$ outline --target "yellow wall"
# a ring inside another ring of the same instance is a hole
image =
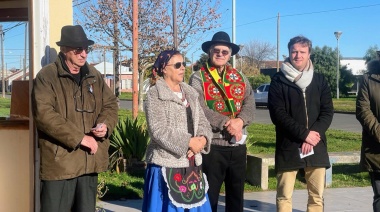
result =
[[[60,38],[61,28],[66,25],[73,25],[73,14],[72,1],[52,0],[50,1],[49,10],[50,32],[49,34],[50,40],[49,44],[51,48],[55,48],[59,53],[59,48],[56,44],[56,42],[60,40]]]

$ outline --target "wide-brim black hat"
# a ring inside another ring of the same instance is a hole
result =
[[[61,40],[55,43],[59,46],[79,47],[87,47],[94,44],[94,41],[88,39],[83,29],[80,25],[77,25],[73,26],[70,25],[62,27],[61,32]]]
[[[208,53],[210,47],[215,44],[223,44],[229,46],[232,50],[231,56],[234,55],[239,52],[240,48],[239,46],[233,43],[231,43],[229,35],[225,32],[221,31],[214,34],[211,41],[207,41],[202,44],[202,50],[206,53]]]

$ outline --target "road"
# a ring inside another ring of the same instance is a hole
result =
[[[354,114],[335,113],[334,116],[333,120],[331,124],[330,129],[334,129],[353,132],[361,132],[362,128],[360,124],[356,119],[355,114]],[[255,123],[268,124],[272,124],[272,123],[269,116],[269,112],[266,108],[262,107],[263,108],[259,107],[256,111],[254,122]],[[121,100],[120,103],[120,107],[122,108],[131,109],[132,107],[132,101]]]

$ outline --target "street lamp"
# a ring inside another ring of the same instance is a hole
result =
[[[336,89],[337,93],[337,99],[339,99],[339,63],[340,65],[339,56],[339,39],[342,33],[341,31],[337,31],[335,32],[334,33],[334,34],[337,40],[337,77],[336,81],[337,87]]]

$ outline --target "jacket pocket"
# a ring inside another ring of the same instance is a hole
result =
[[[67,153],[67,150],[58,145],[56,145],[56,148],[55,155],[54,159],[57,161],[64,157]]]

